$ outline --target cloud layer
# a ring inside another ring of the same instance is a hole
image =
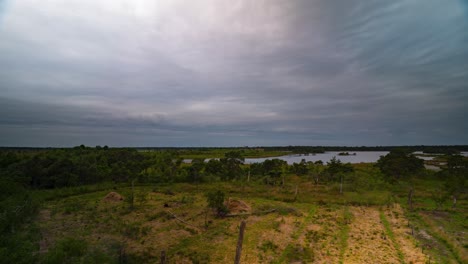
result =
[[[365,145],[468,144],[468,139],[468,6],[465,1],[410,0],[386,1],[273,1],[169,0],[165,1],[83,0],[25,0],[21,1],[4,1],[0,11],[0,146],[71,146],[79,144],[121,146],[232,146],[255,145]]]

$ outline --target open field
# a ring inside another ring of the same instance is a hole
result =
[[[134,189],[134,210],[129,209],[130,204],[125,201],[131,194],[131,187],[120,187],[49,201],[40,211],[38,222],[41,234],[40,251],[45,263],[60,259],[63,249],[56,246],[81,242],[84,249],[76,258],[82,261],[99,259],[103,263],[112,263],[124,260],[131,263],[153,263],[159,261],[161,251],[165,251],[169,263],[233,263],[240,219],[247,221],[241,263],[463,263],[466,250],[466,204],[462,204],[460,209],[436,212],[420,209],[410,214],[394,200],[380,199],[376,197],[387,197],[389,193],[381,192],[379,196],[373,192],[361,193],[345,192],[342,196],[326,186],[316,186],[297,177],[285,187],[250,184],[239,185],[226,183],[197,185],[181,184],[162,186],[139,186]],[[252,209],[237,216],[218,218],[208,209],[204,192],[216,189],[224,190],[227,197],[245,202]],[[125,200],[109,201],[103,198],[111,191],[121,194]],[[441,217],[459,217],[456,223],[444,221]],[[299,185],[299,193],[295,201],[295,185]]]

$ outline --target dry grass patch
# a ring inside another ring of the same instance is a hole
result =
[[[350,225],[348,244],[343,263],[399,263],[397,252],[390,239],[386,236],[384,228],[381,223],[378,209],[373,207],[350,207],[350,211],[354,216],[355,220]]]

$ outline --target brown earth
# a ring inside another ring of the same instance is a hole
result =
[[[103,199],[103,201],[108,202],[118,202],[123,201],[123,197],[119,194],[115,192],[110,192],[110,193],[106,195]]]
[[[231,214],[244,213],[250,213],[252,208],[243,201],[229,198],[228,199],[225,203],[225,205]]]

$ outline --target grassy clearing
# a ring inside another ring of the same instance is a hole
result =
[[[78,200],[75,196],[57,201],[50,202],[48,206],[49,215],[44,217],[43,228],[50,245],[58,243],[58,238],[73,231],[75,237],[87,241],[102,251],[107,252],[113,259],[118,258],[123,246],[128,259],[136,259],[155,260],[158,256],[158,249],[166,249],[170,258],[182,260],[187,259],[193,262],[223,262],[230,258],[234,258],[234,250],[229,250],[235,243],[237,234],[236,229],[239,219],[235,218],[217,219],[210,213],[206,214],[206,203],[202,192],[198,193],[176,192],[169,194],[154,192],[147,187],[137,187],[137,192],[147,192],[146,202],[139,203],[137,195],[135,203],[137,207],[132,212],[125,202],[108,204],[101,201],[107,192],[99,192],[81,195]],[[270,229],[275,229],[270,218],[279,217],[294,218],[297,222],[301,214],[298,210],[281,202],[275,202],[269,201],[269,205],[279,209],[275,213],[263,216],[258,223],[253,222],[254,218],[249,218],[248,229],[264,231]],[[267,201],[260,199],[243,199],[259,211],[264,210]],[[129,187],[116,190],[128,198]],[[109,247],[108,244],[118,244],[123,241],[120,247]],[[215,246],[206,246],[213,241],[217,241]],[[205,215],[209,226],[205,229]],[[166,203],[170,208],[163,207]],[[183,221],[176,220],[175,216]]]
[[[395,263],[425,263],[427,258],[421,251],[421,246],[434,263],[463,263],[463,251],[453,254],[446,244],[439,242],[440,238],[431,231],[439,222],[427,223],[425,217],[445,223],[445,217],[438,220],[431,214],[426,216],[420,212],[407,215],[403,208],[389,205],[390,192],[377,190],[356,192],[346,192],[341,196],[333,186],[315,185],[299,177],[290,176],[285,186],[270,186],[254,183],[220,183],[193,185],[185,184],[135,186],[134,210],[130,210],[130,204],[125,200],[131,195],[131,188],[127,186],[90,187],[79,191],[63,191],[47,194],[49,198],[42,208],[37,224],[41,234],[39,258],[45,263],[57,259],[65,262],[112,263],[123,261],[130,263],[157,263],[163,249],[170,263],[228,263],[233,262],[240,220],[245,219],[247,223],[241,261],[245,263],[287,263],[298,261],[309,263],[384,263],[389,261]],[[227,197],[244,201],[252,208],[251,214],[236,217],[218,218],[207,208],[205,193],[213,190],[223,190]],[[464,200],[460,202],[459,212],[450,224],[442,225],[447,230],[451,230],[446,241],[452,244],[454,239],[462,246],[467,241],[460,235],[465,226]],[[102,200],[112,190],[124,196],[124,202],[106,202]],[[419,240],[419,236],[412,237],[408,221],[417,228],[416,233],[427,232],[432,237],[425,241]],[[404,205],[406,191],[393,195],[392,201],[399,201]],[[420,202],[427,199],[416,190],[416,205],[423,206]],[[299,194],[294,202],[295,185],[299,185]],[[72,238],[85,243],[71,241],[66,238]],[[426,247],[435,243],[442,246]]]

